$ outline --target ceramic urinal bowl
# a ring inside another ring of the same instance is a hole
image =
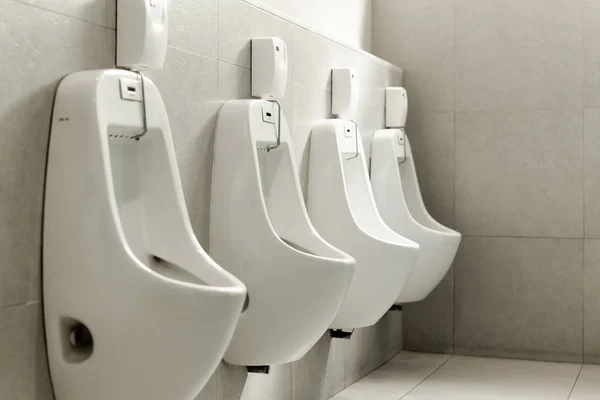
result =
[[[311,133],[308,196],[309,214],[317,230],[332,244],[355,257],[357,262],[356,271],[345,300],[331,327],[335,329],[352,329],[374,325],[392,306],[413,271],[418,254],[419,245],[397,234],[383,222],[376,207],[368,177],[363,146],[355,122],[344,120],[325,120],[316,124]]]
[[[297,168],[293,156],[291,139],[285,115],[281,114],[280,144],[277,148],[278,106],[264,100],[241,100],[226,103],[221,110],[216,129],[212,190],[211,229],[211,255],[221,264],[243,281],[248,289],[248,306],[240,320],[224,361],[237,365],[258,366],[292,362],[303,357],[325,332],[338,311],[354,272],[354,259],[325,242],[314,229],[308,217],[301,193]]]
[[[416,173],[414,161],[409,141],[402,130],[394,129],[387,129],[375,132],[372,143],[371,166],[371,179],[376,202],[382,216],[386,223],[399,234],[403,235],[420,244],[421,252],[414,272],[397,300],[397,304],[420,301],[427,297],[445,276],[452,264],[461,240],[461,234],[445,227],[433,219],[427,211],[423,202]]]
[[[56,96],[48,163],[44,233],[44,304],[49,363],[57,400],[137,400],[194,399],[218,365],[233,333],[245,300],[245,287],[239,280],[213,262],[195,239],[186,211],[167,115],[159,91],[149,79],[144,80],[147,115],[147,134],[136,140],[143,127],[142,102],[125,100],[121,97],[140,95],[141,82],[135,73],[121,70],[79,72],[68,76],[60,83]]]

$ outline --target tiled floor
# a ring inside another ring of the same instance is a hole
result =
[[[508,400],[600,400],[600,366],[540,362],[412,353],[401,354],[380,368],[336,396],[331,400]]]

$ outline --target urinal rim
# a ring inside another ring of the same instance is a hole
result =
[[[254,137],[250,134],[250,120],[246,119],[244,126],[247,131],[245,133],[249,136],[253,150],[252,157],[255,173],[258,179],[259,194],[262,214],[266,221],[270,232],[278,244],[282,245],[287,251],[291,250],[294,254],[305,257],[312,260],[325,261],[330,263],[341,264],[351,267],[356,263],[354,258],[326,241],[316,230],[310,221],[306,208],[303,211],[305,221],[316,237],[326,245],[331,250],[339,254],[339,257],[329,257],[305,252],[292,247],[281,238],[275,229],[268,214],[262,183],[262,179],[258,157],[257,142]],[[216,129],[219,130],[219,123],[227,108],[232,107],[242,107],[248,110],[248,114],[254,104],[273,104],[266,100],[258,99],[238,99],[226,101],[220,110]],[[280,151],[286,148],[285,154],[291,157],[290,162],[294,162],[290,145],[281,141],[279,148],[271,151]],[[281,114],[285,118],[287,126],[287,119],[283,113]],[[211,216],[213,204],[211,199]],[[305,204],[302,200],[300,204]],[[215,162],[213,158],[213,167]],[[294,243],[300,246],[300,244]]]
[[[415,219],[405,199],[407,213],[412,223],[423,231],[440,236],[453,238],[462,237],[462,234],[442,224],[434,218],[432,217],[421,198],[420,204],[423,210],[430,219],[437,225],[446,230],[434,229],[426,226],[417,220]],[[387,129],[381,129],[374,132],[372,136],[372,142],[388,140],[393,142],[393,138],[391,135],[395,134],[401,129],[389,128]],[[394,162],[397,177],[399,182],[402,179],[399,164]],[[406,162],[412,162],[414,165],[414,158],[411,151],[409,156],[406,152]],[[388,134],[391,136],[383,137],[375,137],[378,135]],[[405,137],[406,141],[408,142],[409,138]],[[372,171],[370,171],[370,175],[372,178]],[[373,157],[371,151],[371,160]],[[402,191],[403,196],[404,198],[404,191]]]
[[[332,126],[336,133],[335,141],[337,150],[336,153],[342,175],[342,182],[344,193],[344,200],[354,226],[359,230],[361,234],[366,236],[372,240],[389,245],[409,249],[420,250],[419,244],[412,240],[399,234],[388,225],[383,219],[376,205],[371,188],[370,195],[367,193],[368,202],[373,209],[377,223],[385,230],[393,236],[399,239],[397,242],[381,237],[379,234],[375,235],[363,228],[356,219],[354,210],[349,201],[348,188],[346,181],[346,174],[344,166],[344,161],[342,154],[339,150],[339,144],[337,135],[337,131],[340,124],[349,120],[344,119],[322,119],[315,122],[314,127],[323,126]],[[356,132],[359,137],[360,143],[358,156],[361,162],[361,169],[366,168],[366,157],[362,140],[358,128]],[[367,172],[367,185],[371,185],[368,170]]]

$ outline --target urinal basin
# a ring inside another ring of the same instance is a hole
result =
[[[79,72],[68,76],[58,86],[53,116],[46,185],[43,259],[44,310],[50,371],[57,400],[139,400],[194,399],[217,367],[229,342],[242,309],[246,291],[241,282],[210,259],[194,237],[185,206],[166,112],[158,90],[149,79],[144,79],[145,105],[147,112],[147,134],[137,138],[143,126],[142,102],[123,100],[122,90],[135,92],[143,88],[136,73],[120,70]]]
[[[461,240],[461,234],[442,225],[432,218],[425,207],[420,190],[409,140],[401,130],[393,129],[375,131],[372,142],[371,163],[371,180],[377,206],[385,222],[398,233],[420,244],[421,250],[415,270],[396,301],[397,304],[420,301],[426,298],[441,281],[448,271],[452,264]],[[404,135],[404,143],[399,142],[399,135]],[[404,157],[399,160],[402,150],[404,146]]]
[[[308,192],[308,207],[310,217],[318,231],[332,244],[355,257],[357,262],[355,274],[344,302],[331,327],[337,329],[352,329],[375,325],[394,303],[413,271],[419,250],[419,245],[397,234],[384,223],[376,207],[367,172],[363,146],[356,124],[345,120],[327,120],[316,123],[311,133]]]
[[[301,192],[287,121],[276,105],[263,100],[241,100],[226,103],[221,110],[216,128],[211,205],[211,256],[245,283],[248,289],[248,306],[242,316],[225,357],[226,361],[233,364],[250,366],[280,364],[298,360],[307,353],[327,329],[339,309],[353,275],[355,262],[353,258],[330,245],[316,232],[308,218]],[[281,130],[278,134],[279,118]]]

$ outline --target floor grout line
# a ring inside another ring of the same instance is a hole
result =
[[[408,392],[402,396],[399,400],[403,399],[410,394],[427,380],[439,370],[447,364],[454,356],[455,355],[450,355],[446,360],[433,371],[428,375]]]
[[[580,377],[584,366],[583,362],[582,364],[578,374],[573,385],[569,394],[566,400],[572,399],[571,398],[573,393]]]

